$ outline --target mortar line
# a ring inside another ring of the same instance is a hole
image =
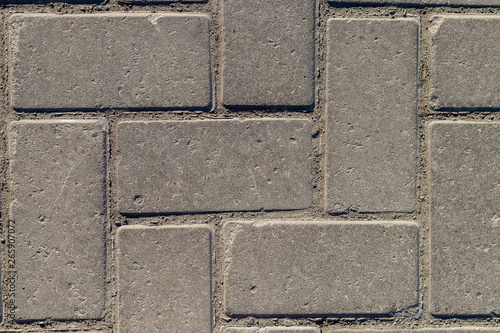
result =
[[[427,151],[428,149],[426,138],[426,125],[425,116],[423,116],[430,106],[430,85],[429,78],[430,68],[429,59],[430,55],[429,32],[429,24],[428,15],[426,13],[420,17],[421,37],[419,43],[419,71],[418,75],[419,83],[419,103],[417,116],[418,122],[418,137],[419,141],[417,179],[417,202],[419,203],[420,247],[419,251],[420,253],[419,265],[421,286],[420,287],[421,306],[423,311],[422,318],[427,319],[432,318],[429,312],[430,306],[430,259],[431,255],[430,246],[430,227],[429,204],[429,179],[427,173],[429,163]]]
[[[110,324],[115,333],[117,329],[118,301],[118,286],[117,253],[117,244],[116,237],[117,227],[120,223],[121,219],[116,203],[117,197],[116,181],[117,177],[117,164],[119,160],[116,144],[116,135],[117,117],[114,115],[108,115],[106,119],[108,126],[108,176],[106,184],[107,194],[108,220],[106,226],[106,240],[107,258],[106,263],[107,267],[106,282],[107,289],[106,292],[106,311],[104,320]]]

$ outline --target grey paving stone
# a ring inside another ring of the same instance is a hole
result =
[[[211,103],[211,94],[209,48],[209,19],[206,15],[184,14],[152,14],[142,13],[124,14],[115,13],[88,15],[15,14],[10,17],[10,37],[12,105],[15,109],[72,109],[119,108],[160,109],[169,108],[207,108]]]
[[[500,45],[490,41],[500,39],[500,17],[488,15],[481,16],[477,15],[445,15],[432,17],[431,36],[431,74],[433,89],[433,96],[439,109],[465,109],[500,108],[500,99],[498,92],[500,88]]]
[[[314,101],[314,22],[315,0],[223,0],[223,103],[228,106],[311,106]]]
[[[368,4],[385,4],[406,5],[410,5],[427,6],[431,5],[458,6],[499,6],[500,4],[497,0],[329,0],[329,2],[334,3],[345,3]]]
[[[491,327],[455,327],[451,328],[434,328],[412,329],[362,329],[338,329],[330,328],[323,333],[336,333],[334,332],[343,333],[379,333],[377,332],[386,333],[409,333],[413,332],[418,333],[463,333],[486,332],[499,332],[500,329]]]
[[[119,306],[118,327],[120,333],[143,332],[163,332],[204,333],[212,331],[211,286],[211,229],[207,226],[192,225],[188,226],[170,226],[156,227],[130,226],[118,228],[118,255]]]
[[[418,21],[414,19],[329,19],[328,23],[327,38],[328,49],[327,62],[327,121],[326,208],[331,213],[345,212],[349,209],[364,212],[412,212],[416,205],[416,192],[415,188],[417,137],[416,133],[417,95],[417,56],[419,29]]]
[[[276,210],[309,208],[312,202],[311,145],[311,123],[307,120],[260,119],[241,121],[237,120],[121,122],[118,126],[118,148],[121,155],[118,170],[118,200],[120,213],[160,213],[228,211]]]
[[[100,120],[70,120],[36,121],[19,121],[10,123],[9,135],[10,166],[12,199],[10,218],[15,221],[16,233],[16,253],[15,258],[18,274],[16,293],[16,316],[18,320],[59,319],[95,319],[103,317],[105,298],[105,228],[107,211],[106,196],[106,164],[107,124]]]
[[[224,327],[221,329],[221,333],[320,333],[320,329],[317,327],[304,327],[278,327],[258,328],[254,327],[250,328],[244,327]]]
[[[47,5],[51,3],[58,3],[79,4],[100,4],[104,3],[104,0],[0,0],[0,5],[8,5],[29,4],[36,4]]]
[[[320,329],[317,327],[267,327],[269,328],[264,328],[262,329],[262,333],[320,333]]]
[[[307,315],[388,314],[416,306],[418,301],[418,226],[411,222],[373,222],[269,221],[237,222],[227,222],[223,228],[225,262],[224,281],[225,311],[231,316],[284,316]]]
[[[180,2],[187,3],[205,3],[209,0],[132,0],[132,3],[137,4],[167,4]]]
[[[434,122],[429,126],[430,135],[431,246],[431,312],[436,315],[487,315],[500,313],[500,249],[499,243],[500,235],[500,123],[462,122]]]

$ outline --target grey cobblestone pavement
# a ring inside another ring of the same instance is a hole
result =
[[[0,164],[1,332],[176,333],[440,333],[500,332],[500,58],[500,0],[168,0],[124,0],[51,2],[42,0],[1,0],[0,5]]]

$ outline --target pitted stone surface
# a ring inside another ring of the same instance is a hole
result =
[[[263,328],[261,332],[264,333],[320,333],[320,329],[317,327],[269,327],[267,328]]]
[[[489,15],[445,15],[432,17],[431,25],[431,76],[433,88],[433,97],[436,101],[438,108],[453,109],[477,109],[500,108],[500,97],[498,93],[500,89],[500,45],[489,41],[500,39],[500,17]]]
[[[312,202],[311,143],[311,123],[307,120],[262,119],[258,120],[230,120],[122,122],[118,125],[118,147],[121,157],[118,169],[119,195],[119,208],[122,213],[157,213],[235,211],[298,209],[310,207]]]
[[[207,16],[190,14],[113,14],[86,15],[16,14],[10,18],[10,35],[12,106],[16,109],[64,109],[129,108],[152,109],[175,108],[207,108],[211,103],[209,44],[209,20]]]
[[[9,130],[9,142],[12,201],[10,214],[16,228],[16,262],[18,273],[16,296],[16,319],[21,320],[41,320],[49,318],[62,320],[83,319],[97,319],[103,316],[105,301],[105,224],[107,212],[106,203],[106,166],[107,124],[100,120],[34,121],[12,121]]]
[[[145,332],[163,332],[204,333],[212,332],[211,286],[211,229],[207,226],[194,225],[196,226],[165,226],[159,227],[127,226],[118,229],[118,268],[119,294],[119,312],[118,325],[120,333]]]
[[[498,157],[500,156],[500,122],[434,122],[430,127],[430,146],[431,236],[431,312],[436,315],[489,315],[493,313],[500,313],[500,250],[500,166]]]
[[[326,209],[331,213],[345,212],[349,210],[364,212],[412,212],[416,205],[416,195],[415,182],[416,178],[417,124],[417,64],[419,25],[417,19],[329,19],[328,23],[327,88],[327,152],[326,175]]]
[[[304,327],[272,327],[262,328],[250,327],[252,328],[246,327],[224,327],[221,329],[221,333],[320,333],[320,329],[317,327]]]
[[[439,6],[500,6],[499,0],[329,0],[330,3],[353,3],[361,5],[363,4],[382,5],[388,4],[401,5],[417,5],[418,7],[438,5]]]
[[[474,332],[483,333],[493,333],[500,332],[500,328],[488,327],[469,327],[466,326],[462,327],[438,328],[407,329],[378,329],[380,330],[372,329],[335,329],[331,328],[322,333],[413,333],[411,332],[418,333],[476,333]]]
[[[137,4],[168,4],[181,2],[186,3],[205,3],[209,0],[132,0],[132,3]]]
[[[311,106],[314,100],[314,22],[315,0],[223,0],[223,103],[228,106]]]
[[[225,262],[224,279],[225,311],[232,316],[273,316],[363,314],[387,314],[418,305],[418,226],[411,222],[375,222],[265,221],[249,222],[227,222],[223,228]]]

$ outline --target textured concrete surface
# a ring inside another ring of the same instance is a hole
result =
[[[500,108],[500,103],[498,93],[500,82],[497,75],[500,70],[500,47],[495,43],[491,44],[487,41],[498,39],[500,35],[500,18],[496,16],[485,15],[481,16],[449,15],[447,16],[436,16],[432,18],[431,32],[432,36],[431,42],[432,48],[431,65],[433,84],[433,95],[439,108],[456,108],[460,109],[475,108]]]
[[[132,3],[135,4],[143,5],[148,4],[169,4],[181,2],[194,3],[205,3],[209,1],[207,0],[187,0],[189,1],[181,0],[133,0]]]
[[[315,0],[289,0],[285,1],[275,0],[223,0],[223,45],[224,49],[222,89],[223,103],[228,106],[308,106],[314,103],[314,16]]]
[[[328,21],[327,43],[328,47],[327,66],[327,122],[326,209],[330,212],[343,212],[347,210],[366,212],[412,212],[415,208],[416,153],[417,146],[416,123],[417,105],[417,63],[419,27],[418,21],[414,18],[398,20],[368,19],[332,19]]]
[[[487,315],[500,312],[500,274],[500,248],[499,244],[500,230],[500,165],[497,160],[500,153],[500,123],[454,122],[435,122],[430,126],[431,154],[431,242],[432,246],[431,269],[431,310],[434,315]]]
[[[317,315],[362,314],[387,314],[415,306],[418,302],[418,226],[411,222],[377,222],[269,221],[227,222],[224,226],[225,259],[224,282],[225,308],[229,316],[275,316],[279,315],[292,316],[300,314]]]
[[[320,333],[320,328],[316,327],[273,327],[261,328],[235,327],[224,327],[221,329],[221,333]]]
[[[486,332],[491,333],[496,332],[500,332],[500,328],[488,327],[453,327],[449,328],[435,328],[413,329],[357,329],[359,330],[351,329],[344,329],[338,330],[330,329],[322,333],[332,333],[336,332],[341,333],[377,333],[381,332],[390,333],[409,333],[413,332],[418,333],[463,333]]]
[[[105,300],[105,225],[107,212],[105,185],[107,126],[104,120],[64,120],[60,121],[27,121],[11,122],[9,129],[9,149],[12,199],[10,219],[15,221],[16,251],[15,259],[18,270],[17,284],[23,287],[16,290],[17,320],[48,319],[97,319],[103,317]]]
[[[119,325],[118,329],[119,333],[140,332],[211,332],[212,324],[211,297],[211,262],[212,258],[211,243],[211,229],[206,226],[183,226],[153,227],[131,226],[118,229],[118,257],[119,307]]]
[[[16,109],[68,109],[129,108],[154,109],[191,107],[204,108],[211,104],[209,44],[209,17],[202,15],[145,13],[121,14],[116,13],[101,15],[69,15],[25,14],[13,15],[10,19],[10,36],[12,107]]]
[[[1,309],[0,332],[58,333],[65,332],[137,332],[220,333],[223,329],[246,333],[327,333],[353,331],[443,333],[500,332],[499,298],[498,208],[500,111],[498,94],[500,82],[498,24],[500,9],[498,0],[267,0],[110,0],[79,5],[80,0],[53,2],[41,0],[0,0],[0,116],[0,217]]]
[[[444,6],[448,5],[451,6],[500,6],[500,3],[496,0],[328,0],[333,4],[337,3],[354,4],[360,5],[364,4],[377,5],[385,5],[389,4],[398,5],[405,5],[428,6]]]
[[[241,121],[235,120],[148,122],[123,122],[118,125],[118,146],[121,156],[118,172],[119,188],[119,205],[121,213],[162,213],[297,209],[310,207],[312,199],[311,168],[311,123],[306,120],[290,120],[264,119]]]

